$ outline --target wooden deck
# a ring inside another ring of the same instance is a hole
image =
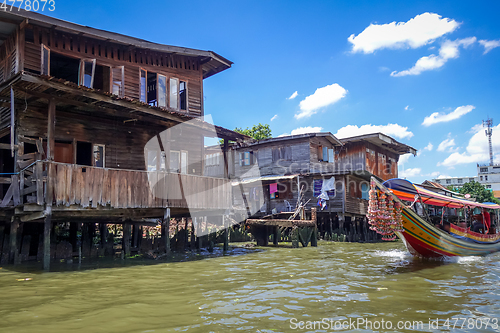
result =
[[[19,177],[15,175],[6,196],[2,202],[2,206],[6,208],[28,204],[41,206],[51,204],[55,211],[59,207],[69,207],[85,209],[98,209],[103,208],[114,209],[157,208],[172,208],[224,210],[231,207],[231,183],[225,179],[155,171],[151,172],[143,171],[102,168],[52,162],[38,161],[32,166],[33,173],[22,172],[20,178],[25,181],[18,181]]]

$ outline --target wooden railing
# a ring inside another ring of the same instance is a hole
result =
[[[21,203],[51,203],[55,206],[72,206],[76,205],[85,208],[107,207],[112,208],[165,208],[163,207],[198,209],[229,209],[231,204],[231,182],[225,179],[163,172],[155,172],[102,168],[52,162],[38,161],[34,166],[34,172],[31,178],[30,196],[23,200],[23,195],[25,190],[21,189]],[[10,199],[8,206],[12,206],[20,203]]]

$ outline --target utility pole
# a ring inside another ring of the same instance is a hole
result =
[[[491,138],[492,138],[492,133],[493,119],[492,119],[488,117],[487,120],[483,120],[483,127],[487,127],[487,129],[485,131],[486,136],[488,137],[489,145],[490,165],[491,166],[493,166],[493,154]]]

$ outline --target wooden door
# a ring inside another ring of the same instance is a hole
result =
[[[54,161],[64,163],[73,164],[73,158],[74,154],[73,145],[72,143],[67,143],[55,142]]]

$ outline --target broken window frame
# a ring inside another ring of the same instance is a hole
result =
[[[140,91],[139,96],[139,100],[144,103],[147,103],[147,98],[148,100],[147,93],[147,70],[141,67],[139,69],[139,85]],[[143,71],[145,75],[143,76]],[[144,77],[144,82],[143,84],[143,79]]]
[[[96,63],[96,59],[86,58],[82,58],[81,60],[80,58],[79,73],[79,84],[80,86],[84,86],[88,88],[93,89],[94,80],[95,74]],[[92,63],[92,69],[90,86],[85,85],[85,75],[86,75],[85,71],[86,63]]]
[[[103,144],[93,144],[92,148],[93,158],[93,166],[96,167],[105,168],[105,145]],[[101,157],[102,161],[102,166],[97,165],[96,156],[96,148],[102,148],[102,153]]]
[[[40,71],[41,75],[45,75],[50,76],[50,48],[49,48],[43,44],[41,44],[41,67]],[[44,51],[46,50],[47,52],[47,59],[45,59]],[[45,71],[45,67],[47,67],[46,69]]]

